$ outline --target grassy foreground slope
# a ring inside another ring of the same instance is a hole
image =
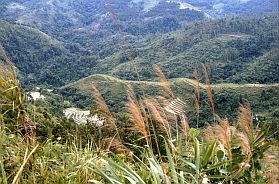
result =
[[[142,113],[143,109],[138,106],[140,101],[130,95],[128,112],[131,117],[130,121],[126,122],[129,128],[122,127],[109,119],[105,119],[107,125],[99,126],[89,123],[84,125],[70,124],[65,121],[60,125],[60,131],[55,129],[51,126],[46,126],[45,122],[38,122],[35,109],[31,108],[25,102],[15,75],[11,75],[10,70],[4,65],[0,65],[0,70],[6,72],[1,76],[0,95],[1,106],[0,111],[0,163],[1,169],[0,176],[0,183],[74,183],[139,183],[143,184],[156,183],[194,183],[198,184],[205,181],[215,183],[277,183],[278,179],[276,153],[278,153],[278,146],[273,144],[272,140],[269,136],[269,130],[265,123],[262,127],[254,127],[249,104],[244,104],[240,106],[238,123],[233,126],[227,121],[220,119],[220,124],[209,126],[205,129],[190,128],[187,120],[183,114],[178,117],[168,114],[166,118],[159,111],[159,115],[163,121],[155,122],[147,117],[155,114],[151,113]],[[39,140],[43,133],[37,130],[42,126],[48,131],[46,141]],[[151,105],[152,99],[149,103],[143,98],[147,108]],[[42,117],[47,118],[50,114],[46,113]],[[110,77],[96,76],[102,79]],[[110,78],[115,83],[120,81]],[[54,118],[49,117],[53,123]],[[111,120],[115,118],[110,116]]]

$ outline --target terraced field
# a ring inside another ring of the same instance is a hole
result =
[[[92,75],[90,76],[60,88],[62,95],[69,99],[75,104],[83,108],[88,108],[93,104],[94,100],[92,92],[92,85],[95,84],[112,110],[116,112],[122,112],[126,110],[127,94],[127,86],[128,84],[132,86],[137,95],[142,96],[149,96],[153,97],[164,96],[166,97],[167,95],[160,82],[148,81],[137,81],[123,80],[107,75]],[[251,103],[252,112],[260,116],[278,118],[277,113],[279,106],[279,84],[243,84],[224,83],[220,84],[211,84],[217,113],[225,116],[229,115],[232,119],[236,117],[239,105],[244,98]],[[196,84],[196,80],[185,78],[178,78],[174,79],[170,79],[169,83],[176,97],[186,103],[187,113],[192,114],[194,113],[194,100]],[[200,83],[201,91],[201,107],[206,118],[210,113],[209,101],[207,95],[207,85]],[[79,101],[74,99],[83,99]]]

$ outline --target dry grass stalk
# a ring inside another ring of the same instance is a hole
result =
[[[201,88],[198,74],[197,69],[194,70],[194,75],[196,82],[195,89],[196,87],[196,92],[194,100],[195,104],[195,107],[197,115],[197,122],[196,127],[198,128],[199,121],[200,107],[200,92]]]
[[[186,139],[188,138],[188,134],[190,129],[188,118],[187,116],[183,115],[181,116],[182,130],[184,135]]]
[[[223,145],[225,147],[229,158],[232,159],[232,155],[231,151],[232,145],[231,146],[232,140],[233,132],[227,119],[222,119],[218,116],[216,114],[216,118],[219,123],[219,124],[212,125],[207,127],[204,131],[204,136],[208,142],[209,141],[215,140],[217,141]]]
[[[214,126],[212,125],[210,126],[208,126],[205,130],[204,128],[203,137],[204,137],[206,141],[210,142],[212,140],[216,140],[216,134],[215,136]]]
[[[20,120],[22,123],[22,128],[18,130],[21,132],[23,132],[24,130],[25,137],[29,139],[34,147],[36,143],[36,125],[28,116],[28,115],[24,114],[26,115],[19,117],[22,119]]]
[[[150,113],[146,111],[145,105],[143,100],[138,100],[138,102],[140,109],[142,113],[143,118],[146,126],[146,130],[148,134],[148,138],[149,136],[151,139],[151,134],[149,126],[149,123],[151,123],[152,128],[153,126],[153,131],[155,135],[156,140],[157,140],[156,133],[154,129],[154,126],[152,120],[149,121],[148,114],[150,114]]]
[[[178,125],[177,116],[183,116],[185,112],[184,108],[186,105],[186,103],[178,98],[177,99],[173,99],[169,104],[169,105],[164,108],[165,109],[167,113],[172,114],[173,118],[173,121],[170,122],[174,122],[175,126],[174,128],[176,132],[176,140],[178,140],[179,136],[180,126]]]
[[[166,107],[167,107],[171,104],[169,100],[162,96],[157,96],[159,106],[161,107],[161,113],[164,114],[164,117],[168,123],[169,124],[176,121],[176,115],[167,111],[166,112]]]
[[[165,97],[161,96],[157,96],[156,98],[161,102],[162,106],[166,107],[167,106],[169,105],[169,99],[168,101]]]
[[[174,114],[167,111],[166,110],[166,106],[167,108],[170,104],[170,101],[164,97],[162,96],[157,96],[158,102],[162,109],[162,113],[164,114],[165,118],[167,121],[168,122],[170,123],[175,121],[176,119],[176,115],[174,115]]]
[[[161,70],[159,66],[154,66],[154,70],[156,74],[157,74],[160,79],[161,84],[164,89],[171,99],[175,99],[174,95],[170,86],[168,82],[165,77],[165,76]]]
[[[93,85],[92,84],[93,94],[95,97],[96,103],[99,108],[109,116],[110,117],[106,120],[106,124],[105,126],[109,128],[114,128],[118,135],[118,129],[116,125],[116,121],[112,114],[111,113],[106,103],[98,89],[97,89],[95,85]]]
[[[144,118],[142,114],[141,107],[136,99],[135,95],[133,91],[129,86],[128,88],[128,98],[127,107],[131,115],[131,117],[133,121],[132,130],[141,133],[144,137],[148,145],[149,145],[150,141],[149,140],[149,135],[147,130],[147,126],[144,120]]]
[[[169,136],[170,138],[172,133],[171,129],[173,129],[173,126],[176,124],[177,120],[177,116],[174,114],[167,111],[166,108],[167,107],[170,105],[170,101],[165,98],[166,97],[161,96],[157,96],[159,106],[161,107],[161,115],[164,115],[164,119],[165,119],[168,125]]]
[[[196,92],[195,105],[197,113],[199,114],[200,104],[199,106],[200,100],[200,93],[201,87],[200,85],[198,73],[196,69],[194,71],[194,75],[196,82],[195,89],[196,87]]]
[[[207,127],[205,130],[204,134],[206,138],[207,141],[215,140],[221,143],[225,148],[227,152],[227,154],[230,160],[232,159],[232,155],[231,151],[232,147],[232,142],[233,134],[235,134],[233,129],[231,129],[229,122],[227,119],[223,119],[216,115],[216,118],[219,123],[219,124],[212,125]],[[243,136],[239,134],[238,134],[241,138]],[[247,145],[246,143],[245,145]],[[248,144],[249,146],[249,143]]]
[[[131,85],[129,83],[127,86],[128,97],[129,97],[134,100],[134,101],[138,106],[142,114],[143,118],[145,122],[148,122],[148,119],[147,112],[146,112],[144,104],[142,100],[137,100],[136,94],[135,93]]]
[[[242,131],[238,132],[237,134],[239,137],[240,141],[240,145],[246,153],[246,158],[245,163],[249,164],[252,158],[252,153],[253,151],[251,147],[251,144],[254,138],[254,135],[252,127],[252,121],[250,108],[250,104],[247,102],[244,103],[244,104],[240,106],[239,111],[238,124],[241,128]],[[244,168],[240,167],[239,171],[237,172],[239,173],[243,172]]]
[[[115,134],[114,139],[118,139],[119,142],[121,142],[121,140],[117,125],[116,124],[116,120],[111,113],[106,103],[98,89],[97,89],[95,85],[92,85],[93,93],[95,97],[96,101],[96,103],[99,107],[102,110],[110,117],[106,120],[105,124],[106,122],[105,126],[110,129],[114,129],[115,130]],[[108,149],[110,149],[109,147]]]
[[[158,117],[160,122],[162,121],[164,125],[164,121],[160,114],[157,110],[157,107],[153,103],[152,99],[147,97],[144,101],[144,102],[147,107],[148,114],[153,115],[154,118],[154,112],[156,117],[157,115]],[[149,121],[151,126],[152,131],[153,131],[155,143],[156,144],[157,152],[159,156],[159,158],[162,162],[162,158],[159,144],[157,136],[157,130],[155,129],[154,122],[152,118],[150,120],[146,115],[146,122],[148,122]],[[140,102],[142,102],[141,106],[143,109],[145,113],[145,111],[143,101]],[[151,139],[151,133],[149,129],[148,130],[148,131]],[[167,132],[167,128],[165,131]],[[155,110],[155,112],[153,111]],[[155,106],[155,109],[154,108]]]
[[[169,125],[167,121],[163,116],[162,114],[163,112],[163,108],[159,106],[155,101],[150,98],[146,98],[148,99],[145,99],[145,102],[148,107],[149,108],[154,119],[158,124],[159,128],[169,135]]]
[[[237,134],[238,136],[240,141],[241,141],[240,145],[244,151],[245,153],[245,160],[243,162],[239,163],[239,168],[235,175],[236,176],[243,174],[243,173],[245,170],[248,165],[249,167],[249,164],[252,158],[252,152],[249,142],[243,132],[238,132]]]
[[[247,135],[251,135],[253,134],[252,125],[252,121],[250,108],[250,104],[247,102],[244,103],[244,104],[239,107],[239,111],[238,122],[241,127],[245,129],[245,131],[249,134]]]
[[[31,151],[29,155],[27,155],[28,153],[28,147],[26,150],[23,162],[21,166],[13,180],[12,184],[18,184],[19,182],[20,175],[21,175],[24,169],[24,167],[27,163],[30,158],[34,152],[35,152],[39,145],[36,145],[38,146],[34,147],[32,151]]]
[[[204,64],[202,64],[203,69],[205,77],[206,84],[207,86],[207,90],[211,106],[211,109],[214,116],[215,114],[215,108],[213,95],[211,86],[207,70]]]
[[[251,150],[250,146],[249,141],[243,132],[238,132],[237,134],[240,141],[241,141],[240,145],[244,151],[245,151],[247,156],[247,160],[251,160],[249,159],[251,154]]]
[[[110,138],[109,138],[103,141],[107,144],[105,145],[109,145],[108,148],[108,150],[112,151],[113,153],[120,154],[124,154],[128,152],[128,149],[124,146],[120,140],[114,137]]]
[[[232,132],[230,126],[230,125],[227,119],[222,119],[218,116],[216,114],[217,120],[218,120],[220,124],[219,125],[215,125],[214,129],[217,140],[219,140],[223,145],[226,149],[228,153],[228,156],[231,160],[232,158],[231,150]]]
[[[253,139],[253,138],[252,121],[250,108],[250,104],[247,102],[246,102],[239,107],[238,125],[241,127],[242,131],[240,132],[238,132],[239,137],[241,141],[241,145],[243,149],[247,154],[247,164],[250,160],[252,155],[252,152],[250,144],[251,139]]]
[[[93,91],[93,95],[95,96],[96,103],[102,110],[108,114],[112,114],[111,113],[106,103],[101,94],[94,84],[92,86]]]
[[[264,174],[265,177],[268,178],[268,183],[272,184],[276,184],[279,183],[279,149],[279,145],[278,143],[270,149],[264,156],[264,157],[263,161],[266,166],[266,168],[263,174]]]

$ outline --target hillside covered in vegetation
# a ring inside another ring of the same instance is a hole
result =
[[[92,74],[109,74],[124,79],[136,80],[136,77],[133,64],[137,66],[140,78],[144,80],[156,77],[151,69],[154,64],[160,65],[168,78],[186,77],[191,78],[194,69],[204,63],[208,68],[210,77],[213,82],[271,83],[279,80],[278,71],[278,41],[277,16],[267,16],[269,17],[251,18],[229,18],[212,21],[198,22],[192,25],[187,26],[181,30],[159,36],[151,36],[139,40],[132,37],[122,37],[125,35],[119,35],[120,37],[112,38],[96,44],[89,37],[78,38],[79,43],[71,42],[67,40],[58,40],[35,29],[24,26],[1,22],[0,36],[3,46],[7,51],[12,59],[18,67],[20,74],[24,76],[22,81],[24,85],[37,84],[49,86],[61,86]],[[38,53],[38,49],[45,51]],[[260,65],[264,59],[264,66]]]
[[[200,84],[198,80],[194,81],[188,80],[189,85],[195,86],[195,104],[191,105],[176,97],[172,90],[173,86],[165,80],[163,73],[156,67],[156,71],[162,80],[160,85],[168,96],[153,98],[146,94],[141,97],[137,97],[131,85],[127,85],[128,95],[126,102],[127,111],[122,116],[121,125],[118,117],[111,112],[97,88],[93,86],[93,92],[97,101],[91,110],[91,114],[96,114],[104,124],[98,124],[91,122],[80,125],[66,119],[60,119],[43,110],[46,106],[42,103],[37,104],[28,102],[19,85],[11,63],[7,59],[1,66],[1,125],[0,160],[2,170],[1,177],[1,182],[8,183],[27,183],[31,181],[38,183],[66,183],[70,182],[77,183],[135,183],[139,182],[144,184],[152,182],[163,183],[186,183],[190,182],[197,183],[213,182],[232,183],[236,182],[251,183],[258,182],[269,183],[278,182],[276,166],[279,162],[276,158],[279,149],[275,144],[273,136],[268,135],[274,131],[269,130],[270,123],[252,114],[250,104],[244,98],[239,109],[237,121],[232,122],[219,116],[215,110],[220,104],[213,99],[213,92],[210,84]],[[199,120],[203,115],[203,109],[207,107],[203,106],[204,97],[200,90],[206,88],[208,95],[208,101],[212,114],[206,117],[213,123],[204,129],[198,129],[201,125]],[[195,106],[195,113],[190,116],[185,113],[185,107]],[[189,118],[196,118],[196,125],[189,125]],[[207,69],[204,68],[204,75],[208,81]],[[230,84],[232,88],[242,87]],[[220,86],[211,86],[216,89]],[[147,85],[152,82],[146,82]]]
[[[124,0],[0,0],[0,183],[7,184],[53,183],[136,184],[208,184],[212,183],[225,184],[274,184],[279,182],[279,131],[279,32],[278,1],[271,0]]]

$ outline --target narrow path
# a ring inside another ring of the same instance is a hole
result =
[[[128,84],[126,83],[135,84],[141,84],[157,86],[161,86],[161,82],[151,81],[142,81],[126,80],[120,79],[112,76],[101,74],[95,74],[77,81],[73,83],[67,85],[61,88],[67,87],[74,86],[80,83],[89,82],[87,81],[93,82],[97,84],[100,83],[104,84],[105,83],[113,83],[117,82],[122,83]],[[228,83],[222,83],[220,84],[211,84],[212,89],[213,88],[221,88],[219,89],[226,88],[244,88],[242,87],[248,88],[252,87],[254,88],[275,87],[279,86],[279,83],[269,84],[258,84],[248,83],[244,84]],[[198,84],[195,80],[187,78],[174,78],[168,80],[171,85],[177,82],[184,82],[194,87]],[[199,84],[202,89],[206,89],[208,85],[201,83]],[[94,81],[97,77],[99,78],[103,78],[103,80]]]

